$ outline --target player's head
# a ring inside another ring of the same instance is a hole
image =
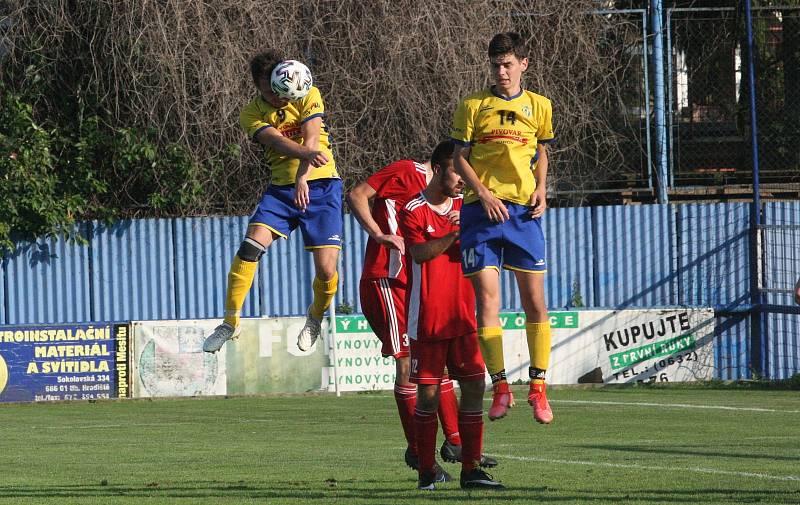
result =
[[[528,66],[528,60],[525,53],[522,39],[519,34],[512,32],[506,32],[495,35],[491,40],[488,47],[488,55],[492,72],[492,76],[499,91],[505,94],[517,92],[521,86],[521,76]]]
[[[285,59],[283,54],[279,51],[275,49],[268,49],[253,56],[250,61],[250,70],[255,85],[265,100],[272,105],[279,108],[284,106],[290,102],[279,97],[272,91],[270,83],[271,74],[274,68]]]
[[[464,185],[463,181],[454,168],[452,157],[454,151],[455,145],[450,139],[439,143],[435,148],[431,156],[431,165],[433,172],[432,182],[435,181],[444,195],[450,197],[456,197],[462,192]]]

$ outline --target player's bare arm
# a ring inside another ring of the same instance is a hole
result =
[[[532,208],[531,214],[533,218],[538,218],[542,216],[547,208],[546,195],[546,181],[549,161],[548,157],[546,144],[537,144],[538,159],[534,173],[534,177],[536,181],[536,188],[531,197],[530,204]]]
[[[314,167],[319,167],[325,165],[329,161],[326,155],[320,150],[313,150],[290,139],[285,137],[275,128],[265,128],[256,135],[256,141],[265,146],[275,150],[281,154],[302,160],[307,160]]]
[[[454,150],[453,157],[454,166],[456,171],[464,181],[477,195],[486,213],[490,220],[498,222],[503,222],[509,219],[509,214],[503,202],[494,196],[480,181],[473,168],[468,161],[471,148],[457,145]]]
[[[302,160],[298,169],[295,180],[295,186],[294,203],[297,208],[304,211],[307,207],[310,200],[308,184],[308,177],[312,166],[310,160]],[[307,121],[301,125],[301,133],[303,137],[303,145],[307,148],[313,151],[318,151],[319,147],[320,133],[322,125],[322,117],[317,117]]]
[[[396,249],[403,253],[405,252],[405,246],[403,238],[397,235],[389,234],[384,234],[373,218],[371,212],[371,206],[376,194],[375,189],[366,182],[363,182],[348,193],[347,198],[351,211],[366,232],[379,244],[390,249]]]
[[[430,260],[441,254],[446,250],[458,239],[459,231],[453,231],[443,237],[427,241],[419,244],[409,245],[408,250],[414,262],[420,264]]]

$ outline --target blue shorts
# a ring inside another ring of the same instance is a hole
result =
[[[514,203],[503,201],[509,213],[509,220],[501,223],[490,221],[479,201],[462,206],[460,221],[460,243],[462,258],[462,269],[466,277],[488,268],[499,270],[501,266],[507,269],[525,272],[544,273],[547,268],[545,256],[545,242],[540,219],[531,217],[531,207]]]
[[[342,210],[342,179],[327,178],[309,181],[309,195],[310,201],[305,212],[301,212],[293,203],[294,185],[268,186],[248,223],[264,226],[280,237],[285,238],[296,228],[300,227],[306,249],[329,247],[341,248],[343,223]]]

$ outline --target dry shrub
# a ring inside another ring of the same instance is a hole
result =
[[[192,176],[201,182],[206,194],[179,210],[181,215],[248,212],[269,178],[258,147],[249,143],[238,126],[238,111],[254,94],[246,61],[258,48],[282,47],[288,55],[308,62],[325,99],[337,161],[348,188],[391,160],[407,157],[423,158],[439,140],[448,136],[452,110],[460,97],[487,85],[489,76],[485,53],[488,40],[498,31],[517,30],[528,39],[531,62],[525,86],[552,98],[557,139],[552,156],[551,189],[576,191],[574,202],[624,168],[619,124],[623,124],[622,103],[629,100],[621,85],[637,61],[627,51],[640,28],[624,16],[587,15],[598,3],[588,0],[552,0],[548,2],[516,2],[479,0],[307,0],[303,2],[277,2],[270,0],[175,0],[123,2],[118,0],[30,0],[5,2],[7,65],[22,68],[32,62],[31,49],[42,56],[34,62],[44,68],[49,92],[42,95],[36,109],[44,116],[59,107],[57,97],[67,95],[90,101],[108,124],[157,129],[159,139],[187,146],[197,166]],[[234,143],[244,146],[241,158],[225,158],[224,176],[209,168],[209,162]],[[137,174],[117,173],[119,192],[135,185]],[[638,139],[638,125],[631,125],[626,138]],[[25,77],[16,72],[13,85],[26,86]]]

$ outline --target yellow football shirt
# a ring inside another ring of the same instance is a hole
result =
[[[495,94],[491,88],[469,95],[460,102],[454,114],[451,137],[458,144],[471,147],[469,162],[482,184],[501,200],[527,205],[536,186],[533,174],[537,144],[548,142],[554,138],[552,123],[552,106],[550,100],[545,97],[526,90],[513,97],[505,98]],[[465,203],[475,202],[478,196],[468,189],[465,194]]]
[[[320,134],[319,150],[325,153],[329,160],[327,164],[321,167],[312,168],[309,175],[309,180],[339,177],[330,147],[328,128],[324,121],[324,105],[319,90],[313,86],[310,91],[303,99],[288,103],[285,107],[278,109],[271,105],[259,96],[246,105],[240,113],[240,125],[252,140],[262,129],[274,127],[284,136],[302,145],[304,141],[302,136],[301,125],[307,121],[317,117],[323,117],[323,122]],[[267,147],[265,151],[265,159],[271,171],[271,183],[277,185],[294,184],[300,160],[285,155]]]

